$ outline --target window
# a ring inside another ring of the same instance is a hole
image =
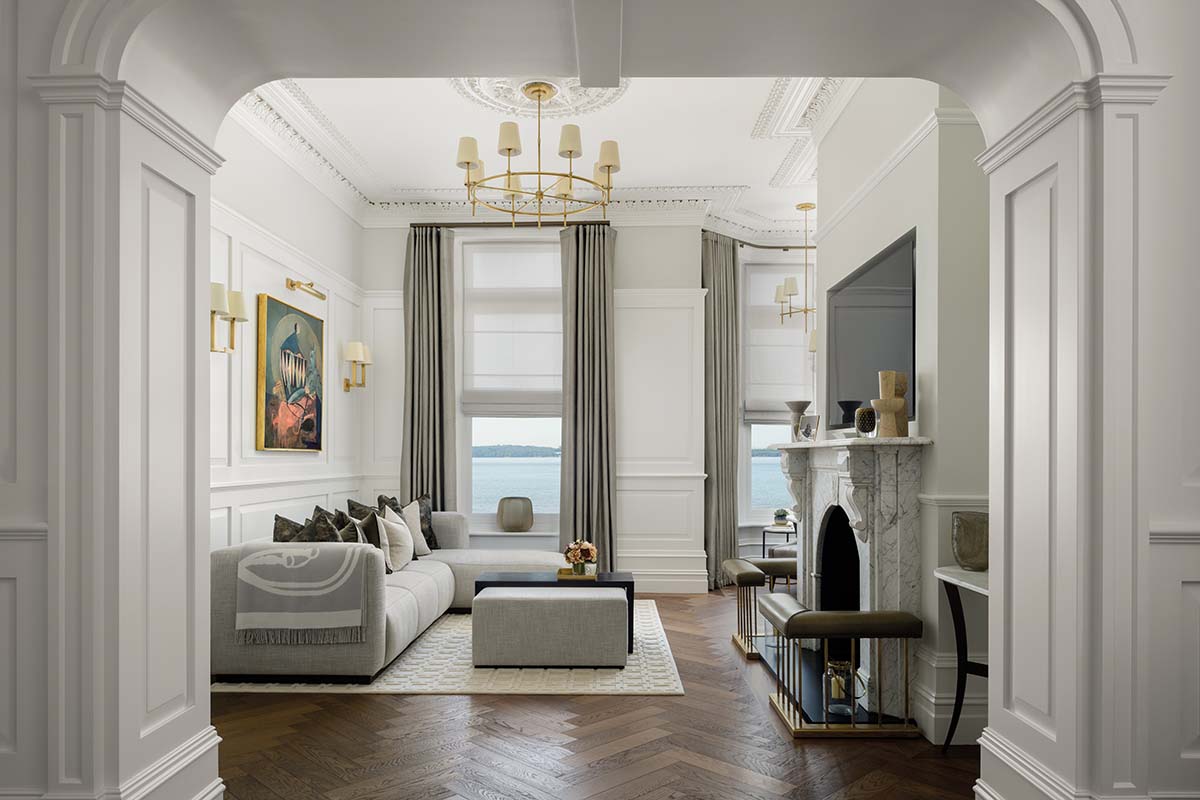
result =
[[[508,496],[525,496],[531,499],[535,516],[559,513],[561,418],[492,418],[476,417],[472,419],[471,500],[471,513],[495,515],[500,498]]]
[[[741,522],[746,525],[769,523],[772,511],[778,508],[791,508],[793,504],[777,452],[766,449],[768,445],[790,441],[789,413],[784,403],[789,400],[814,399],[814,356],[809,351],[809,338],[802,314],[779,320],[779,305],[774,302],[775,287],[789,277],[803,278],[803,263],[746,263],[742,294],[743,338],[743,458],[740,471]],[[815,274],[810,270],[807,296],[813,306]],[[802,302],[805,297],[803,287],[797,300]],[[810,317],[809,330],[815,326]]]
[[[789,441],[790,429],[788,425],[772,424],[751,424],[750,428],[749,507],[758,516],[765,516],[762,512],[770,513],[779,508],[791,508],[794,502],[789,492],[786,477],[782,471],[780,457],[777,451],[767,449],[769,445]]]
[[[456,253],[462,307],[461,348],[461,400],[459,477],[460,505],[472,515],[472,531],[495,531],[498,501],[505,496],[529,496],[534,507],[534,532],[551,533],[558,528],[561,432],[562,312],[560,247],[556,231],[553,236],[541,234],[496,237],[494,233],[462,240]]]

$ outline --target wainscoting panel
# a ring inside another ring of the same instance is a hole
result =
[[[707,592],[707,571],[703,537],[704,432],[703,409],[703,314],[704,290],[620,290],[616,291],[617,412],[617,474],[615,508],[617,567],[635,572],[640,590],[666,592]]]
[[[43,525],[37,531],[5,526],[0,528],[0,774],[5,776],[7,786],[36,786],[45,780],[46,713],[44,696],[46,667],[46,532]]]
[[[328,478],[320,477],[309,480],[262,481],[212,486],[210,504],[210,536],[214,547],[268,540],[272,537],[275,514],[300,522],[311,517],[314,506],[319,505],[330,510],[346,508],[346,500],[351,498],[363,502],[374,502],[374,494],[368,496],[363,490],[365,479],[360,475],[345,475]]]
[[[653,474],[695,474],[703,471],[703,337],[704,331],[703,290],[619,290],[615,292],[616,380],[616,410],[618,471],[622,473]]]
[[[363,471],[373,475],[399,475],[404,389],[404,322],[402,293],[398,291],[370,291],[364,293],[363,312],[364,337],[372,349],[376,365],[386,365],[386,370],[377,366],[368,367],[367,384],[363,401],[366,413],[366,421],[361,430]]]

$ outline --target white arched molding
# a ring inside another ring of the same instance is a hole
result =
[[[991,558],[989,721],[982,738],[981,798],[1055,798],[1151,794],[1150,750],[1179,744],[1155,739],[1148,711],[1156,694],[1177,688],[1155,679],[1148,647],[1147,522],[1138,509],[1137,409],[1138,249],[1142,115],[1168,82],[1165,76],[1104,76],[1071,85],[979,157],[990,183],[990,456]]]
[[[49,407],[45,792],[46,797],[217,798],[224,792],[217,774],[217,734],[209,723],[208,544],[208,360],[206,356],[210,178],[220,159],[126,85],[94,76],[54,77],[33,80],[48,108],[49,169],[47,362]]]

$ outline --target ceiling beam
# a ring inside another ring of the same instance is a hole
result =
[[[621,72],[622,0],[573,0],[574,28],[579,79],[584,87],[614,87],[619,85]]]

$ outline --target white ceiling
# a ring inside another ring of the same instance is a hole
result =
[[[656,210],[679,216],[686,207],[701,223],[753,241],[795,240],[803,225],[795,203],[816,200],[816,143],[858,83],[850,80],[810,78],[633,78],[611,103],[586,113],[568,113],[543,121],[543,166],[561,170],[566,162],[555,154],[560,126],[567,121],[581,126],[585,152],[582,173],[589,176],[601,139],[619,140],[623,169],[614,179],[613,200],[627,212],[636,209],[643,216]],[[370,78],[366,79],[299,79],[269,83],[244,98],[229,114],[281,153],[365,224],[388,224],[382,217],[390,215],[398,225],[423,210],[445,219],[448,204],[463,201],[462,171],[453,165],[458,136],[476,136],[489,175],[504,169],[495,147],[499,122],[513,118],[520,124],[524,153],[513,164],[527,170],[535,167],[536,120],[493,108],[464,95],[461,87],[444,78]]]

